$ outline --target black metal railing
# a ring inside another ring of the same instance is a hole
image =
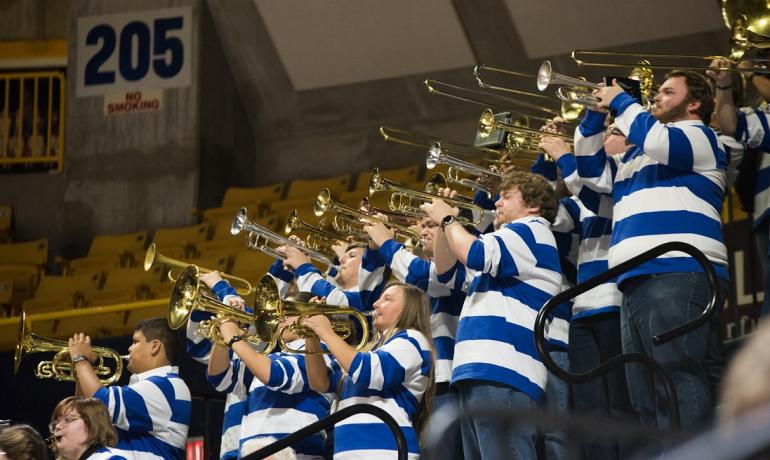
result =
[[[599,377],[617,366],[627,363],[639,363],[650,367],[660,380],[666,391],[671,420],[671,430],[679,430],[680,420],[677,394],[671,379],[660,364],[650,357],[639,353],[629,353],[617,355],[585,373],[572,373],[558,366],[551,358],[548,352],[548,344],[545,335],[545,328],[552,311],[559,305],[606,282],[663,254],[673,251],[686,252],[701,265],[708,280],[709,290],[709,301],[703,312],[696,318],[653,337],[653,344],[658,346],[697,328],[709,320],[715,312],[718,298],[717,277],[712,264],[703,253],[692,245],[682,242],[667,242],[649,250],[614,267],[605,272],[560,293],[547,302],[537,315],[535,327],[535,342],[544,364],[549,371],[559,378],[573,384],[583,383]]]
[[[368,404],[357,404],[340,410],[289,435],[242,458],[244,460],[254,460],[264,458],[288,447],[290,447],[297,442],[333,426],[340,421],[355,415],[363,413],[375,416],[383,421],[393,433],[398,451],[398,460],[407,460],[408,451],[406,441],[402,431],[397,422],[386,412],[381,408]]]

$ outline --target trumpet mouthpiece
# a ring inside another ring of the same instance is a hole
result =
[[[126,354],[128,355],[122,355],[120,356],[122,360],[126,361],[130,361],[130,354]]]

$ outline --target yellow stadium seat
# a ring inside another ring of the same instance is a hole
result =
[[[273,258],[261,252],[248,250],[249,251],[242,251],[236,254],[231,271],[233,275],[245,278],[253,283],[263,276],[274,261]]]
[[[118,235],[97,235],[92,241],[88,254],[89,256],[118,254],[124,252],[129,251],[133,252],[146,247],[147,231],[143,230],[138,232]]]
[[[12,210],[11,206],[7,205],[0,205],[0,243],[5,243],[9,242],[10,238],[10,234],[12,223]]]
[[[124,289],[129,289],[135,291],[134,299],[143,299],[149,297],[149,286],[160,281],[164,272],[162,265],[156,265],[145,271],[142,267],[138,268],[118,268],[111,271],[107,274],[103,289],[105,291],[116,291]]]
[[[209,228],[209,224],[205,221],[204,223],[191,226],[171,228],[161,228],[156,230],[153,238],[153,242],[158,248],[162,248],[172,246],[184,246],[186,257],[193,257],[195,254],[195,245],[199,242],[207,239]]]
[[[247,209],[247,213],[250,218],[263,215],[268,206],[267,204],[263,205],[250,203],[244,203],[240,205],[231,205],[215,208],[210,208],[203,211],[202,217],[203,221],[215,223],[214,225],[219,222],[224,221],[231,223],[241,208],[244,207]]]
[[[201,242],[197,246],[197,250],[200,258],[203,258],[211,256],[222,256],[233,257],[237,252],[242,250],[246,247],[245,238],[241,236],[225,239],[220,239]]]
[[[13,280],[6,280],[0,279],[0,306],[5,316],[10,316],[14,313],[12,308],[13,290]]]
[[[420,164],[415,164],[406,167],[386,170],[380,169],[380,173],[382,177],[392,182],[399,184],[413,183],[418,180],[418,178],[420,171]],[[368,190],[370,178],[371,178],[371,170],[364,170],[358,174],[355,186],[353,190]]]
[[[66,261],[57,257],[57,261],[63,264],[63,273],[67,275],[73,275],[93,272],[98,270],[104,273],[115,267],[121,267],[121,255],[117,254],[105,255],[81,258]]]
[[[16,243],[0,244],[0,265],[32,265],[40,267],[44,267],[47,263],[48,257],[48,239],[41,239],[22,243]]]
[[[242,206],[247,203],[252,203],[256,204],[267,203],[281,198],[284,190],[284,184],[281,182],[269,185],[256,187],[229,187],[226,191],[222,201],[222,207],[229,206]]]
[[[38,313],[86,306],[86,295],[99,289],[101,278],[98,274],[92,275],[56,276],[46,276],[42,278],[33,298],[25,301],[21,307],[29,313]]]
[[[304,179],[295,179],[289,185],[285,200],[290,200],[299,198],[308,197],[314,198],[322,188],[327,188],[331,193],[331,195],[335,197],[349,189],[351,178],[350,174],[321,179],[308,180]]]

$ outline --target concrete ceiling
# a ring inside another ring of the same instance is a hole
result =
[[[301,91],[411,75],[423,75],[470,66],[484,60],[484,50],[473,49],[467,30],[478,30],[478,18],[469,18],[470,12],[458,13],[457,3],[449,0],[280,0],[253,0],[294,90]],[[699,34],[724,29],[717,0],[648,0],[643,2],[628,0],[503,0],[499,14],[507,14],[513,26],[509,32],[494,31],[516,37],[526,55],[516,61],[567,54],[574,49],[612,48],[625,45]],[[490,27],[498,27],[502,22],[489,19]]]

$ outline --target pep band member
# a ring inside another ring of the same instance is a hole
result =
[[[319,350],[322,340],[335,359],[330,371],[321,355],[307,355],[307,377],[312,388],[319,392],[338,392],[335,411],[359,403],[375,404],[388,412],[402,429],[407,443],[409,459],[419,458],[419,434],[429,413],[434,386],[433,367],[433,352],[431,342],[427,297],[416,287],[400,283],[391,283],[374,304],[376,314],[373,324],[378,336],[371,346],[371,351],[356,351],[335,333],[327,317],[318,315],[304,319],[302,325],[313,330],[318,337],[305,339],[307,350]],[[375,417],[365,414],[360,414],[336,424],[334,430],[334,459],[397,459],[397,450],[392,434],[385,424]]]
[[[39,433],[31,426],[24,424],[18,424],[3,428],[0,432],[0,459],[17,460],[49,460],[48,452],[45,443]]]
[[[134,458],[184,459],[191,412],[191,394],[186,384],[179,376],[177,367],[171,365],[177,349],[177,341],[165,318],[150,318],[139,322],[135,327],[129,352],[130,358],[127,368],[133,373],[128,386],[103,386],[95,373],[89,360],[93,355],[89,336],[82,333],[76,334],[69,340],[69,350],[78,380],[76,393],[99,399],[107,408],[118,433],[118,448],[131,452]]]
[[[71,396],[58,403],[52,414],[49,428],[55,443],[54,447],[59,459],[64,460],[124,460],[133,458],[131,453],[114,448],[117,442],[117,434],[106,408],[102,402],[96,399],[76,396]]]

